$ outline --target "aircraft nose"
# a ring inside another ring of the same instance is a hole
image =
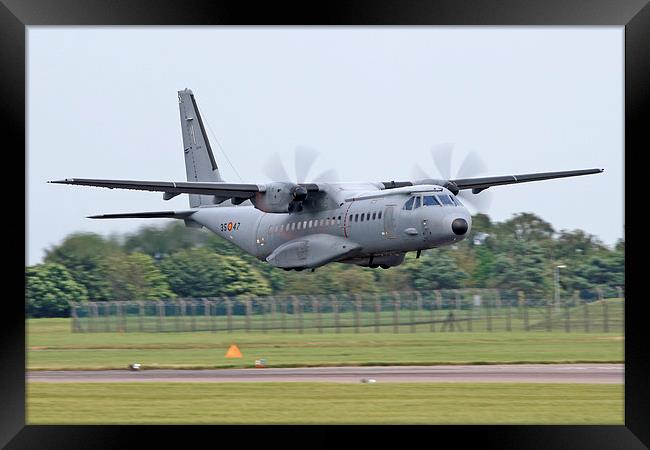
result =
[[[452,231],[457,235],[463,235],[467,232],[468,228],[468,222],[464,219],[460,218],[456,218],[452,223],[451,228],[452,226]]]

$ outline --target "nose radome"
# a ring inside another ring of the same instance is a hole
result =
[[[463,235],[467,232],[468,228],[468,224],[466,220],[461,218],[456,218],[452,223],[452,231],[457,235]]]

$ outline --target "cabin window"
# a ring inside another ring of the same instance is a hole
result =
[[[355,222],[358,222],[359,214],[355,214],[354,219]]]
[[[307,221],[304,221],[303,224],[303,229],[306,229],[307,225]]]
[[[364,220],[365,213],[362,213],[360,219],[361,222],[365,221]]]
[[[421,205],[421,201],[419,196],[417,197],[415,197],[415,204],[414,209],[416,209],[420,207]]]
[[[454,204],[453,202],[448,195],[439,195],[438,197],[443,204],[444,205],[454,206]]]
[[[343,217],[339,216],[338,217],[338,222],[339,226],[341,222],[341,218]]]
[[[463,206],[460,201],[457,197],[453,196],[450,195],[451,200],[457,205],[455,206]]]
[[[378,219],[381,219],[382,218],[382,214],[381,210],[378,214]]]
[[[442,206],[438,200],[432,195],[427,195],[423,197],[423,206]]]
[[[375,220],[376,218],[377,213],[375,211],[372,215],[372,220]]]
[[[291,223],[291,229],[292,231],[295,230],[295,223]]]

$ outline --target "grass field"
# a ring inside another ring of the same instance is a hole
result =
[[[107,383],[43,383],[29,382],[27,388],[27,424],[235,424],[244,423],[267,424],[578,424],[624,424],[623,385],[547,384],[454,384],[383,384],[277,383],[122,383],[118,385]]]
[[[403,327],[400,333],[329,333],[229,333],[225,332],[135,333],[70,333],[70,319],[30,319],[27,324],[27,366],[29,370],[58,369],[124,369],[129,363],[140,362],[143,368],[202,368],[253,367],[255,359],[265,358],[270,367],[333,365],[376,365],[497,363],[624,362],[624,342],[621,333],[594,333],[554,331],[516,332],[426,332],[410,333],[408,327]],[[243,354],[243,359],[227,359],[223,356],[231,343],[238,344]]]

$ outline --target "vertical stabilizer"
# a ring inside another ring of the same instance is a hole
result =
[[[187,181],[222,181],[216,161],[214,157],[196,101],[191,90],[187,89],[178,92],[181,125]],[[198,207],[204,205],[211,205],[215,203],[213,196],[205,195],[189,194],[190,207]]]

